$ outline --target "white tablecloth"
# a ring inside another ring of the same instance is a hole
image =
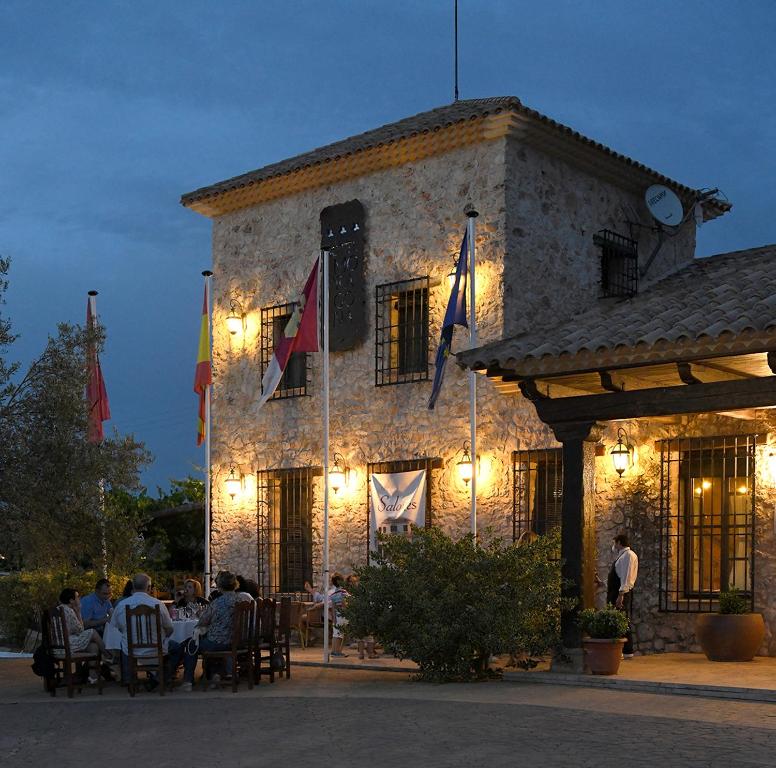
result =
[[[121,633],[116,626],[115,626],[109,622],[105,624],[103,638],[106,649],[111,650],[121,650],[121,645],[122,637]]]
[[[198,620],[197,619],[173,620],[173,635],[170,637],[179,643],[183,643],[191,637]],[[105,625],[103,639],[106,649],[111,650],[121,650],[122,633],[113,625],[110,622]]]
[[[186,619],[182,620],[173,620],[173,634],[170,638],[181,644],[192,637],[194,628],[197,625],[198,619]]]

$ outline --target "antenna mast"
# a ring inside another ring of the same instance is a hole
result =
[[[456,103],[459,99],[458,72],[458,0],[455,0],[454,5],[454,46],[455,50],[454,61],[454,100]]]

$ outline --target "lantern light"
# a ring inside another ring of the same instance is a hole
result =
[[[454,286],[457,273],[458,263],[458,259],[457,255],[453,255],[452,266],[450,271],[447,276],[447,278],[450,290],[452,290]]]
[[[769,474],[771,483],[776,483],[776,454],[772,450],[768,455],[767,461],[768,473]]]
[[[236,335],[244,330],[245,316],[241,303],[236,298],[230,298],[230,311],[226,318],[227,329],[231,335]]]
[[[340,489],[348,485],[350,470],[344,463],[344,459],[341,454],[335,452],[334,457],[334,463],[329,472],[329,485],[336,495]]]
[[[458,473],[461,480],[467,485],[469,484],[472,478],[474,469],[470,449],[470,442],[465,442],[463,447],[462,458],[457,464]],[[477,462],[479,465],[479,460]]]
[[[235,466],[231,463],[228,475],[224,482],[227,492],[232,500],[239,494],[242,489],[243,482],[242,479],[242,475],[238,475],[236,472]]]
[[[632,456],[632,448],[628,443],[627,434],[623,428],[619,428],[617,434],[617,442],[610,452],[615,471],[616,471],[621,478],[623,474],[631,464]]]

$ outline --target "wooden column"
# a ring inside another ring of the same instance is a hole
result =
[[[568,582],[563,591],[564,596],[576,601],[577,605],[561,614],[561,632],[565,655],[578,657],[572,660],[573,666],[581,666],[581,633],[577,625],[577,618],[580,608],[594,606],[596,550],[595,521],[595,443],[600,440],[604,426],[593,421],[551,424],[557,440],[562,443],[563,459],[563,488],[561,537],[562,577]]]

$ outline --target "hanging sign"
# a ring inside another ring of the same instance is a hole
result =
[[[377,550],[377,533],[411,536],[411,525],[425,526],[426,491],[426,469],[407,472],[395,473],[373,473],[370,477],[370,514],[369,537],[371,550]]]

